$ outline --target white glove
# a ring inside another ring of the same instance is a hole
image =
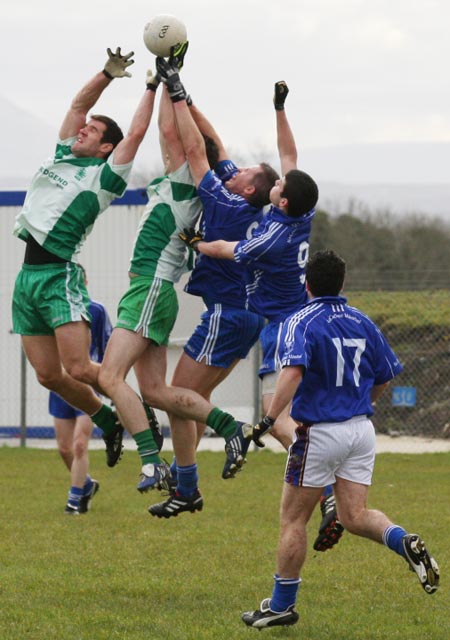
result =
[[[155,74],[151,69],[147,70],[146,79],[146,83],[147,89],[154,91],[156,91],[159,84],[161,80],[161,76],[156,72]]]
[[[110,79],[122,77],[131,77],[131,74],[126,69],[135,62],[131,59],[135,52],[130,52],[122,56],[120,47],[117,47],[114,54],[109,47],[107,50],[108,60],[105,65],[103,72],[106,77]]]

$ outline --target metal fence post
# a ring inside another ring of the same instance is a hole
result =
[[[20,446],[25,448],[26,444],[26,440],[27,418],[26,414],[27,398],[27,382],[26,378],[27,372],[27,360],[23,348],[21,348],[20,383],[21,388],[20,399]]]

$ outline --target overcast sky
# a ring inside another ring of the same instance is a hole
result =
[[[187,27],[190,47],[182,74],[186,88],[216,126],[228,148],[250,150],[275,145],[272,99],[274,81],[284,79],[291,89],[286,106],[299,145],[308,148],[354,143],[431,141],[450,142],[450,36],[450,3],[446,0],[278,0],[228,0],[219,4],[206,0],[141,1],[81,0],[74,2],[47,0],[3,0],[0,10],[0,28],[3,57],[0,94],[57,129],[75,91],[106,62],[106,48],[120,45],[123,51],[135,50],[135,64],[131,67],[132,79],[115,80],[102,97],[95,110],[114,116],[125,129],[143,90],[146,69],[154,66],[154,58],[143,45],[144,24],[155,14],[172,13],[183,19]],[[157,146],[155,119],[147,143]]]

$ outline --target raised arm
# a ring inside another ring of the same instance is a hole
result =
[[[284,104],[289,90],[286,83],[282,81],[275,83],[274,98],[274,103],[276,116],[277,138],[277,143],[281,166],[282,175],[285,175],[289,170],[297,168],[297,150],[294,137],[286,115]]]
[[[186,101],[186,92],[180,80],[177,66],[162,58],[157,58],[157,69],[163,81],[167,87],[168,93],[173,105],[176,121],[186,157],[189,163],[190,171],[197,187],[206,173],[210,169],[203,137],[191,114]]]
[[[107,49],[108,59],[103,70],[99,72],[90,80],[83,87],[75,96],[61,126],[59,135],[62,140],[75,136],[86,123],[86,117],[89,111],[96,103],[104,90],[114,78],[132,76],[126,69],[135,61],[131,59],[134,54],[133,52],[122,55],[119,46],[114,54],[109,48]]]
[[[127,164],[133,161],[140,145],[147,131],[152,116],[156,92],[147,88],[136,110],[131,122],[128,132],[118,145],[114,151],[114,165],[120,165]]]
[[[174,110],[165,86],[163,86],[163,92],[160,100],[158,120],[159,133],[161,152],[166,173],[172,172],[178,169],[185,162],[186,158],[184,150],[179,134],[175,118]]]
[[[218,148],[218,161],[228,159],[229,157],[224,147],[221,139],[211,123],[197,107],[194,103],[190,102],[189,109],[193,119],[201,133],[212,139],[216,144]]]

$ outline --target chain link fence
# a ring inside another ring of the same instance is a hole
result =
[[[365,312],[377,323],[404,366],[403,372],[393,380],[385,393],[377,402],[374,421],[377,432],[392,435],[409,435],[439,438],[450,437],[450,289],[405,290],[397,291],[348,291],[347,295],[349,303]]]
[[[380,327],[404,366],[404,371],[393,381],[384,395],[378,400],[374,420],[377,432],[392,435],[427,436],[433,438],[450,437],[450,279],[441,272],[438,289],[432,286],[437,274],[425,274],[420,283],[406,281],[404,272],[399,272],[398,284],[395,288],[395,272],[390,272],[388,287],[362,273],[355,273],[349,263],[348,289],[344,292],[349,303],[367,313]],[[18,207],[0,206],[1,241],[0,262],[1,273],[0,296],[3,312],[0,317],[0,345],[2,356],[0,360],[0,437],[20,436],[21,432],[33,438],[38,432],[45,437],[53,434],[52,421],[47,409],[48,392],[37,384],[32,368],[24,363],[19,336],[11,334],[10,304],[14,281],[23,259],[24,244],[10,235]],[[83,250],[81,261],[87,270],[91,297],[105,303],[114,324],[117,304],[128,283],[127,274],[130,251],[141,212],[141,207],[113,206],[101,216]],[[259,389],[256,377],[259,353],[255,349],[247,360],[242,362],[215,392],[212,399],[215,404],[244,420],[252,421],[260,415]],[[178,286],[180,311],[173,335],[175,345],[169,352],[168,381],[178,358],[184,338],[190,335],[198,320],[201,310],[201,301],[184,293],[182,281]],[[162,425],[168,424],[166,414],[159,414]]]

